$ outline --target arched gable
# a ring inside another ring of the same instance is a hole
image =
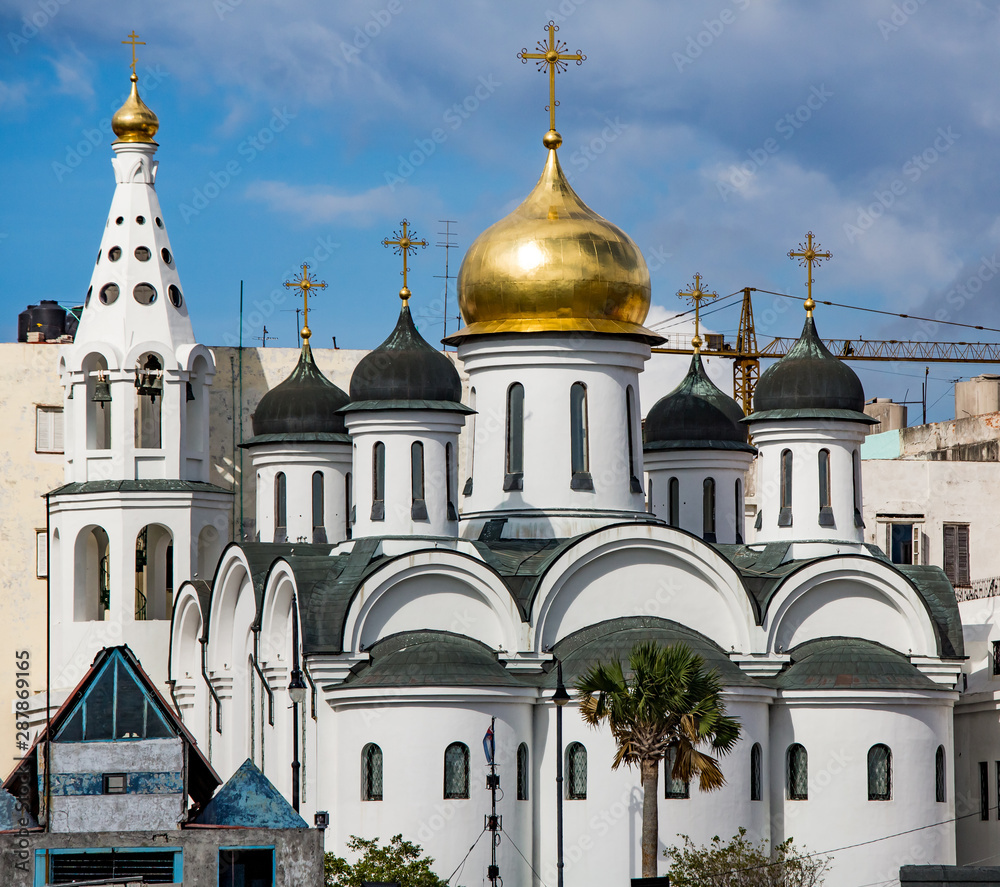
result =
[[[176,356],[164,347],[164,343],[150,340],[133,345],[126,354],[122,365],[125,370],[132,370],[144,355],[150,352],[157,355],[165,371],[175,371],[179,368]]]
[[[409,631],[436,630],[465,635],[481,641],[491,648],[512,651],[520,649],[521,619],[516,603],[498,575],[480,561],[446,550],[435,549],[413,552],[390,561],[366,577],[353,596],[344,621],[343,650],[358,652],[389,635]]]
[[[210,349],[200,344],[187,344],[178,347],[176,357],[179,368],[190,372],[195,366],[196,361],[200,358],[203,362],[201,366],[208,377],[214,376],[216,368],[214,356]]]
[[[890,566],[874,558],[843,556],[811,561],[788,575],[772,596],[763,620],[767,653],[783,652],[812,639],[835,636],[856,637],[876,642],[904,654],[937,657],[939,653],[937,629],[925,603],[911,583]]]
[[[216,672],[234,666],[234,657],[242,658],[246,639],[256,621],[257,605],[249,564],[240,548],[234,545],[224,552],[219,564],[213,584],[208,627],[209,647],[208,652],[209,668]]]
[[[174,603],[171,624],[168,674],[172,680],[196,678],[200,673],[201,663],[201,641],[204,636],[205,624],[201,606],[201,600],[196,588],[191,582],[185,581],[178,590]]]
[[[755,623],[753,606],[736,569],[712,547],[686,532],[651,524],[629,524],[605,528],[583,537],[560,554],[543,576],[531,607],[530,620],[533,627],[532,647],[537,653],[549,649],[563,638],[590,625],[624,616],[657,616],[675,620],[708,637],[724,649],[749,652]]]
[[[291,608],[293,596],[297,594],[296,580],[292,567],[285,560],[279,560],[272,567],[266,582],[261,606],[259,648],[259,656],[263,661],[270,662],[275,658],[285,657],[291,648]]]

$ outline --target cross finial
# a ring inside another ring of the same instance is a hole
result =
[[[677,295],[682,298],[686,298],[694,305],[695,313],[695,334],[692,340],[692,345],[694,349],[695,353],[699,353],[702,344],[702,340],[699,333],[700,313],[700,302],[706,299],[714,299],[718,297],[718,293],[703,291],[700,286],[702,278],[697,272],[694,276],[694,285],[689,291],[678,291]]]
[[[308,326],[308,294],[311,289],[324,289],[328,285],[323,281],[318,281],[309,275],[309,267],[308,263],[303,263],[301,277],[298,281],[286,281],[283,285],[288,288],[300,288],[303,299],[303,326],[301,333],[303,344],[307,345],[312,333]]]
[[[809,231],[805,242],[799,244],[799,251],[790,250],[788,256],[793,259],[798,258],[801,266],[808,266],[807,293],[807,298],[804,304],[808,317],[812,317],[812,313],[815,306],[811,290],[813,282],[813,265],[832,258],[831,251],[818,252],[819,243],[813,243],[813,233]]]
[[[561,135],[555,130],[555,109],[559,104],[555,97],[555,75],[568,69],[567,62],[573,60],[579,65],[587,58],[581,51],[571,54],[565,52],[567,45],[564,41],[557,40],[555,36],[558,26],[551,20],[547,24],[548,42],[537,41],[538,52],[528,52],[527,48],[523,48],[517,55],[525,65],[529,60],[535,60],[539,71],[548,68],[550,99],[547,109],[550,116],[550,127],[543,139],[543,144],[550,149],[558,148],[562,141]]]
[[[132,48],[132,58],[131,67],[133,77],[137,76],[136,73],[136,45],[146,45],[144,41],[139,41],[138,36],[134,30],[127,36],[131,39],[123,40],[121,44],[126,44],[130,43]]]
[[[385,247],[394,247],[393,252],[397,255],[403,255],[403,266],[402,275],[404,279],[403,286],[399,293],[400,298],[407,304],[411,293],[408,287],[408,256],[411,251],[415,252],[418,247],[424,248],[428,245],[427,241],[414,239],[415,233],[409,231],[407,219],[403,219],[400,224],[401,230],[394,231],[395,239],[385,238],[382,242]]]

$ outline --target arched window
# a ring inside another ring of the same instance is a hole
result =
[[[454,448],[452,442],[446,443],[445,451],[446,495],[447,519],[450,521],[458,521],[455,493],[455,478],[457,471],[457,467],[454,456]]]
[[[578,742],[573,742],[566,749],[567,777],[567,798],[571,800],[576,799],[587,799],[587,752],[584,746]]]
[[[325,528],[325,500],[324,479],[322,471],[315,471],[312,476],[312,526],[314,543],[324,543],[328,540]]]
[[[885,744],[876,744],[869,749],[868,756],[868,800],[891,800],[891,751]]]
[[[703,538],[707,541],[712,542],[716,541],[716,487],[714,478],[706,478],[703,482]]]
[[[862,528],[864,527],[862,512],[861,477],[861,462],[859,450],[854,450],[853,455],[853,483],[854,505],[854,519],[855,527]]]
[[[345,538],[349,540],[352,538],[352,525],[354,521],[352,494],[352,475],[349,471],[345,476]]]
[[[943,746],[938,746],[935,755],[935,798],[936,802],[941,803],[945,802],[946,796],[945,751]]]
[[[474,469],[476,435],[476,412],[477,396],[475,387],[471,387],[470,392],[470,407],[474,412],[467,417],[466,458],[467,478],[463,488],[463,496],[468,496],[472,494]]]
[[[275,522],[274,537],[274,542],[278,543],[287,541],[287,486],[286,477],[283,472],[279,472],[275,475],[274,486],[274,518]]]
[[[587,391],[585,384],[577,382],[572,385],[570,395],[571,466],[572,475],[571,488],[581,490],[593,490],[593,485],[589,473],[589,457]]]
[[[628,459],[630,478],[630,489],[632,493],[642,493],[642,486],[636,475],[636,454],[635,441],[634,418],[636,414],[634,399],[634,391],[632,386],[628,386],[626,392],[626,416]]]
[[[412,520],[427,520],[428,517],[425,500],[424,468],[424,450],[422,442],[414,442],[411,446],[411,493],[412,497],[411,516]]]
[[[369,743],[363,747],[361,758],[362,772],[362,801],[383,801],[383,754],[381,749],[377,744]]]
[[[735,534],[735,540],[737,544],[743,543],[744,539],[743,535],[744,523],[744,507],[742,485],[742,481],[738,478],[735,482],[734,497],[734,512]]]
[[[786,753],[786,773],[787,795],[790,800],[808,800],[808,758],[806,750],[801,744],[796,743],[789,746]]]
[[[668,525],[672,527],[679,527],[679,480],[675,477],[671,477],[668,482]]]
[[[444,799],[469,799],[469,749],[464,743],[454,742],[447,747],[444,757]]]
[[[385,475],[385,446],[381,441],[374,443],[372,457],[372,502],[371,521],[384,521]]]
[[[671,746],[664,757],[664,784],[665,792],[664,797],[668,799],[686,799],[690,797],[690,784],[687,780],[674,778],[673,771],[677,757],[677,751],[676,746]]]
[[[778,521],[778,526],[792,526],[792,452],[786,449],[781,452],[780,459],[780,507]]]
[[[754,743],[751,749],[750,762],[750,798],[753,802],[762,800],[763,792],[762,765],[762,750],[759,743]]]
[[[144,361],[141,358],[136,367],[136,394],[134,416],[134,444],[136,448],[161,448],[161,421],[163,393],[163,366],[157,355],[147,354]]]
[[[517,779],[516,790],[516,794],[517,800],[529,800],[529,788],[528,749],[526,743],[522,743],[518,746],[516,758],[516,775]]]
[[[504,486],[504,491],[519,490],[523,489],[524,413],[524,389],[520,383],[514,383],[509,388],[507,393],[506,460]]]
[[[819,502],[820,507],[819,526],[835,526],[831,497],[831,486],[830,451],[824,448],[818,451],[818,468]]]

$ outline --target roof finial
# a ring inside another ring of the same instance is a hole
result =
[[[303,263],[301,278],[296,281],[286,281],[283,285],[288,288],[300,288],[304,302],[303,307],[303,326],[301,333],[304,348],[308,346],[311,335],[311,331],[308,326],[308,294],[310,289],[323,289],[327,287],[326,281],[318,281],[309,275],[309,267],[308,263]]]
[[[395,239],[385,238],[382,242],[385,247],[394,247],[393,252],[397,255],[403,255],[403,266],[402,275],[404,279],[403,286],[398,294],[403,301],[405,307],[408,303],[411,293],[408,287],[408,256],[411,251],[416,251],[417,247],[426,248],[428,244],[425,240],[414,240],[415,233],[408,231],[408,221],[404,218],[401,222],[401,230],[394,231]]]
[[[130,94],[123,105],[112,117],[112,129],[120,142],[149,143],[153,144],[159,125],[156,115],[144,104],[139,96],[137,86],[138,79],[136,71],[136,45],[146,45],[144,41],[139,41],[134,29],[127,40],[123,40],[121,44],[131,44],[132,54],[130,82],[131,86]]]
[[[702,342],[699,332],[700,314],[700,304],[703,299],[714,299],[718,297],[718,293],[702,291],[700,285],[702,278],[698,272],[694,276],[694,284],[690,291],[678,291],[677,295],[682,298],[689,299],[694,306],[695,312],[695,334],[692,340],[692,345],[696,354],[700,353]]]
[[[568,67],[566,63],[573,59],[579,66],[587,58],[581,51],[571,54],[563,52],[567,47],[566,42],[557,40],[554,36],[559,27],[551,20],[547,24],[548,36],[547,44],[541,41],[537,43],[538,52],[529,53],[525,47],[517,55],[525,65],[529,59],[536,61],[538,71],[548,68],[550,99],[547,109],[550,117],[550,128],[543,138],[543,143],[547,149],[556,149],[562,144],[562,138],[555,128],[555,109],[559,104],[555,97],[555,76],[557,72],[564,72]]]
[[[809,230],[805,243],[799,243],[799,253],[793,250],[788,253],[789,258],[798,258],[801,266],[808,266],[807,293],[807,298],[804,304],[807,313],[807,317],[811,317],[816,304],[812,297],[813,271],[813,265],[832,258],[832,251],[818,252],[819,243],[813,243],[813,233]]]
[[[131,66],[132,72],[131,79],[135,80],[137,79],[136,68],[137,59],[135,50],[137,45],[146,45],[144,41],[139,41],[138,36],[134,30],[127,36],[131,39],[122,40],[122,44],[131,44],[132,52],[132,59]]]

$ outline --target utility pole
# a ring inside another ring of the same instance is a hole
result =
[[[258,337],[254,337],[256,341],[262,341],[262,347],[266,348],[267,341],[275,341],[277,337],[269,336],[266,324],[263,327],[262,336]]]
[[[458,246],[450,240],[456,235],[450,230],[450,224],[456,224],[455,220],[438,220],[447,226],[444,232],[438,232],[440,236],[444,237],[444,241],[440,241],[435,245],[445,249],[445,275],[435,275],[436,278],[445,280],[444,301],[444,326],[443,337],[447,337],[447,322],[449,318],[448,311],[448,281],[455,278],[450,277],[449,264],[449,250]]]
[[[487,876],[491,883],[491,887],[498,887],[502,882],[497,861],[497,848],[500,842],[500,832],[502,828],[502,818],[497,813],[497,792],[500,786],[499,777],[496,772],[495,745],[495,717],[491,717],[491,727],[484,738],[484,747],[490,772],[487,776],[487,788],[491,793],[491,813],[485,817],[484,828],[491,832],[491,862],[489,866]]]

